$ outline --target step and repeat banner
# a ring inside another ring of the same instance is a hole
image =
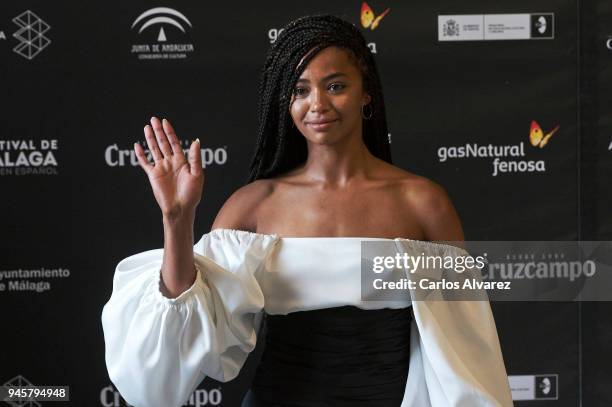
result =
[[[104,345],[100,317],[103,304],[109,299],[115,264],[131,254],[163,246],[162,219],[146,177],[138,165],[131,145],[144,141],[143,127],[153,115],[171,120],[185,148],[198,136],[201,141],[206,184],[195,227],[196,237],[208,232],[216,213],[228,196],[245,182],[255,143],[259,74],[267,50],[287,22],[302,15],[332,13],[360,27],[378,64],[384,90],[394,164],[444,185],[459,212],[468,240],[612,240],[612,193],[608,185],[612,167],[612,5],[609,1],[525,0],[416,3],[387,0],[358,1],[262,2],[56,2],[7,0],[0,4],[0,80],[3,102],[0,118],[0,206],[2,233],[0,272],[0,301],[3,318],[0,385],[20,384],[70,386],[70,406],[127,406],[109,379],[104,365]],[[492,304],[515,402],[519,406],[603,406],[612,404],[612,350],[612,305],[608,302],[496,302]],[[206,379],[188,401],[189,406],[238,406],[251,381],[261,350],[258,346],[237,379],[225,384]]]

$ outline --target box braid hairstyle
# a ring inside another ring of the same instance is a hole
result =
[[[337,46],[347,51],[362,73],[364,89],[371,97],[370,105],[372,112],[370,120],[363,119],[363,140],[369,151],[375,156],[392,164],[382,88],[375,61],[360,31],[352,24],[332,15],[305,16],[290,22],[283,30],[270,48],[264,65],[259,86],[259,103],[258,107],[259,121],[257,145],[251,164],[248,182],[263,178],[269,178],[292,169],[307,160],[307,146],[306,141],[294,124],[289,109],[295,85],[308,64],[319,51],[330,46]]]

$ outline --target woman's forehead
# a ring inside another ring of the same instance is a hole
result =
[[[331,46],[325,48],[320,51],[311,59],[301,75],[301,78],[312,76],[325,76],[332,72],[340,72],[349,75],[353,74],[357,69],[354,65],[349,55],[347,50],[341,48],[336,46]],[[311,52],[310,50],[302,60]]]

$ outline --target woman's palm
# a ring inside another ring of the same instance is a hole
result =
[[[151,126],[145,126],[145,136],[154,161],[154,165],[148,161],[141,146],[136,143],[134,147],[138,158],[139,163],[148,176],[155,198],[164,216],[176,218],[193,213],[201,198],[203,188],[204,174],[201,164],[201,156],[199,139],[192,143],[189,152],[189,159],[187,160],[171,125],[166,119],[162,124],[157,118],[151,118]]]

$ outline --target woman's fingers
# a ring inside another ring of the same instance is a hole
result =
[[[144,171],[148,174],[148,171],[154,167],[148,160],[145,154],[143,147],[138,143],[134,143],[134,148],[139,164]]]
[[[155,162],[156,163],[166,158],[170,158],[174,156],[179,159],[179,163],[185,163],[185,155],[178,139],[170,122],[165,119],[161,121],[156,117],[151,117],[151,125],[146,125],[144,129],[147,144]],[[137,147],[135,147],[139,161],[143,169],[149,167],[144,167],[138,152]],[[201,159],[198,146],[198,159],[201,167]],[[145,156],[147,164],[153,166],[147,161]],[[144,149],[142,153],[144,155]]]
[[[202,171],[202,164],[200,142],[198,137],[191,145],[189,151],[188,156],[190,168],[191,175],[198,176]]]
[[[162,161],[163,157],[159,148],[152,129],[150,125],[146,125],[144,129],[145,137],[150,151],[151,151],[153,158],[155,162]]]
[[[156,117],[151,117],[151,124],[155,133],[158,143],[160,149],[164,157],[171,157],[173,154],[167,138],[163,128],[160,120]]]
[[[170,144],[172,152],[176,155],[180,154],[184,159],[184,153],[180,145],[180,143],[171,124],[167,119],[163,119],[162,122],[163,128]]]

